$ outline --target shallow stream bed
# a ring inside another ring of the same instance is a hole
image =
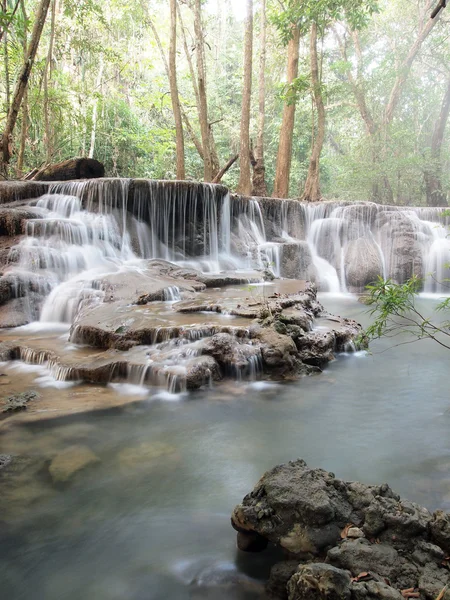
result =
[[[106,411],[76,414],[60,419],[27,422],[13,418],[0,426],[0,454],[16,454],[24,457],[15,470],[0,477],[0,597],[10,600],[141,600],[213,598],[217,600],[245,600],[258,597],[273,555],[242,555],[235,550],[235,535],[229,523],[231,510],[253,486],[264,471],[278,463],[301,457],[311,465],[323,467],[346,479],[358,479],[368,483],[387,482],[403,496],[431,508],[450,509],[450,409],[448,365],[450,353],[429,340],[393,348],[391,340],[372,344],[372,355],[361,353],[339,356],[323,373],[291,384],[229,383],[182,397],[159,394]],[[68,482],[55,485],[48,468],[51,460],[68,447],[88,447],[98,459]],[[326,310],[368,324],[367,308],[349,296],[322,296]],[[121,389],[79,387],[52,391],[48,394],[101,394],[113,398]],[[434,300],[422,301],[430,308]]]

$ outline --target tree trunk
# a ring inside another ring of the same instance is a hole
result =
[[[175,120],[176,138],[176,162],[177,166],[176,170],[178,179],[185,179],[184,150],[184,136],[181,118],[182,118],[181,107],[179,99],[178,89],[176,77],[176,5],[175,6],[175,23],[173,20],[173,0],[170,0],[171,4],[171,26],[169,56],[169,63],[164,50],[158,32],[151,18],[148,19],[151,28],[155,37],[161,56],[169,82],[172,105]],[[141,4],[145,7],[144,3]],[[174,66],[171,65],[175,62]]]
[[[191,54],[189,50],[182,14],[179,4],[177,3],[177,12],[180,25],[184,49],[189,68],[193,88],[196,101],[196,106],[199,123],[201,119],[200,114],[200,99],[197,80],[192,60]],[[204,160],[203,146],[200,140],[194,130],[186,113],[182,112],[183,119],[190,137],[196,148],[201,159]]]
[[[47,162],[51,162],[53,155],[53,137],[50,122],[49,95],[49,81],[51,77],[54,45],[56,13],[56,0],[52,0],[51,15],[51,25],[49,45],[43,76],[43,92],[44,98],[43,102],[44,118],[44,144],[46,148],[46,152]]]
[[[182,119],[177,82],[176,65],[176,45],[177,13],[177,0],[170,0],[170,35],[169,58],[169,80],[172,106],[174,115],[176,135],[176,173],[177,179],[185,180],[185,173],[184,137]]]
[[[1,152],[0,167],[2,173],[6,178],[8,166],[11,158],[13,147],[13,134],[24,95],[27,88],[29,79],[33,66],[48,11],[50,0],[41,0],[36,12],[35,21],[28,50],[24,62],[23,66],[19,74],[10,109],[8,113],[4,130],[2,136],[0,148]]]
[[[253,0],[247,0],[247,11],[245,27],[244,68],[242,103],[240,137],[240,176],[237,188],[238,193],[246,195],[250,195],[251,191],[250,147],[250,119],[251,97],[252,69],[253,39]]]
[[[17,178],[21,178],[23,174],[23,169],[26,143],[28,132],[28,122],[29,118],[28,109],[28,91],[26,90],[23,98],[22,107],[22,118],[20,139],[20,143],[17,161],[16,172]],[[23,53],[25,58],[27,50],[28,31],[25,24],[23,41]],[[28,20],[25,4],[25,0],[20,0],[21,9],[25,23],[26,24]]]
[[[182,110],[182,115],[185,126],[190,138],[194,145],[202,161],[204,157],[203,152],[203,148],[200,140],[194,130],[186,113]]]
[[[405,84],[409,75],[413,63],[421,48],[423,43],[439,20],[439,17],[434,19],[428,18],[428,13],[432,6],[434,0],[429,0],[422,14],[421,24],[418,35],[411,46],[407,55],[401,64],[398,70],[396,79],[392,88],[389,100],[387,104],[384,116],[384,126],[389,125],[393,118],[394,113],[399,101]]]
[[[23,174],[23,169],[28,129],[29,114],[28,109],[28,91],[26,91],[23,98],[22,107],[22,118],[20,138],[20,143],[18,155],[17,160],[16,170],[17,178],[20,178]]]
[[[152,19],[148,16],[148,21],[156,40],[169,82],[172,107],[174,115],[176,134],[176,149],[177,179],[185,179],[184,140],[181,107],[179,97],[176,74],[176,11],[177,9],[176,0],[170,0],[171,27],[170,32],[169,62],[168,61],[161,42],[158,31]],[[144,1],[141,2],[144,11],[147,11],[147,7]]]
[[[6,27],[3,34],[4,65],[5,73],[5,81],[6,103],[6,111],[8,114],[10,107],[11,100],[10,81],[9,63],[8,40],[8,33]],[[3,0],[3,10],[6,14],[8,7],[7,0]]]
[[[180,22],[184,49],[185,53],[187,59],[196,101],[196,106],[199,124],[202,124],[202,110],[201,105],[205,100],[200,98],[199,85],[193,64],[191,54],[188,47],[181,9],[177,3],[178,17]],[[207,152],[209,155],[212,178],[219,172],[220,168],[213,132],[211,127],[208,123],[209,137]],[[192,127],[186,114],[183,114],[183,119],[188,129],[189,134],[202,160],[204,161],[203,140],[203,133],[201,129],[202,143],[196,135]],[[206,98],[206,114],[208,114],[207,103]],[[203,61],[204,63],[204,54]]]
[[[325,134],[325,111],[322,94],[318,60],[317,45],[317,24],[314,22],[311,27],[310,47],[311,77],[315,105],[317,110],[317,133],[314,140],[306,182],[303,196],[303,200],[310,202],[315,202],[321,200],[320,181],[320,158],[323,146]]]
[[[431,163],[424,173],[427,205],[432,207],[439,206],[448,206],[446,195],[442,189],[441,176],[441,151],[445,130],[450,112],[450,77],[447,81],[447,87],[443,99],[439,116],[435,123],[431,143]]]
[[[197,80],[199,99],[199,117],[204,159],[204,182],[212,181],[214,175],[211,148],[211,137],[208,116],[206,77],[203,31],[201,9],[201,0],[194,0],[194,25],[196,45],[197,71]]]
[[[97,129],[98,115],[99,99],[95,97],[92,118],[92,125],[90,145],[88,156],[88,158],[93,158],[95,151],[96,135]],[[100,67],[96,83],[96,89],[100,88],[102,84],[102,80],[104,69],[104,58],[103,53],[100,58]]]
[[[276,173],[274,185],[273,196],[283,198],[288,197],[289,189],[289,181],[291,165],[294,126],[296,105],[295,101],[291,103],[286,102],[283,109],[282,124],[280,130],[279,143],[276,167]],[[292,25],[292,37],[288,43],[287,58],[287,84],[291,85],[298,75],[299,52],[300,30],[297,25]]]
[[[237,160],[240,156],[237,154],[229,159],[227,163],[222,167],[213,179],[212,183],[220,183],[220,182],[222,178],[228,171],[231,167]]]
[[[266,8],[266,0],[261,0],[260,17],[260,51],[259,74],[258,107],[258,127],[256,144],[255,149],[255,160],[253,166],[252,196],[267,196],[267,188],[265,178],[264,147],[265,109],[265,76],[266,54],[266,31],[267,27]]]

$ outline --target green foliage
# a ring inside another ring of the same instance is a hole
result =
[[[416,340],[431,339],[450,350],[450,341],[446,341],[450,336],[450,322],[446,320],[437,323],[430,318],[425,317],[417,305],[417,296],[422,286],[421,278],[414,276],[403,284],[397,284],[390,280],[384,280],[380,276],[374,284],[367,286],[369,297],[365,303],[372,306],[370,313],[375,319],[363,334],[369,339],[377,339],[383,337],[393,337],[403,334],[408,334],[409,338],[405,343]],[[447,311],[450,307],[450,298],[445,298],[437,305],[437,311]]]
[[[309,92],[311,87],[311,83],[309,74],[303,74],[294,79],[290,85],[286,84],[281,92],[280,97],[287,105],[296,104],[299,98],[307,92]]]
[[[303,36],[308,32],[312,22],[316,22],[322,30],[326,29],[331,23],[342,20],[347,21],[352,29],[361,29],[367,26],[372,14],[379,11],[379,2],[375,0],[288,0],[280,11],[279,6],[275,5],[270,14],[271,21],[278,31],[282,41],[285,45],[292,36],[292,25],[298,26]]]

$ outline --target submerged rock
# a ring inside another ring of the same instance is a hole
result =
[[[143,442],[138,445],[123,449],[117,456],[120,468],[125,470],[134,469],[141,467],[146,467],[154,461],[158,461],[161,457],[176,456],[176,448],[166,443],[157,441],[155,442]]]
[[[437,510],[433,515],[426,509],[412,502],[403,500],[386,485],[371,486],[356,482],[345,482],[336,478],[334,474],[320,469],[310,469],[303,460],[298,460],[274,468],[263,476],[254,489],[234,510],[231,523],[238,532],[240,548],[252,552],[251,543],[246,548],[241,539],[261,538],[281,546],[299,565],[296,573],[287,579],[286,573],[292,572],[292,564],[273,570],[268,587],[272,597],[294,600],[356,600],[381,598],[387,600],[402,599],[401,590],[413,590],[421,600],[435,600],[444,586],[450,584],[450,565],[447,558],[450,541],[450,515]]]
[[[49,472],[55,484],[67,483],[71,481],[76,474],[88,467],[101,461],[87,446],[75,445],[67,448],[58,454],[51,462],[49,466]]]

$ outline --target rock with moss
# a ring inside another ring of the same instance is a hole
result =
[[[39,394],[32,390],[28,391],[11,395],[2,400],[0,407],[0,412],[7,413],[19,411],[26,410],[30,401],[39,398]]]

